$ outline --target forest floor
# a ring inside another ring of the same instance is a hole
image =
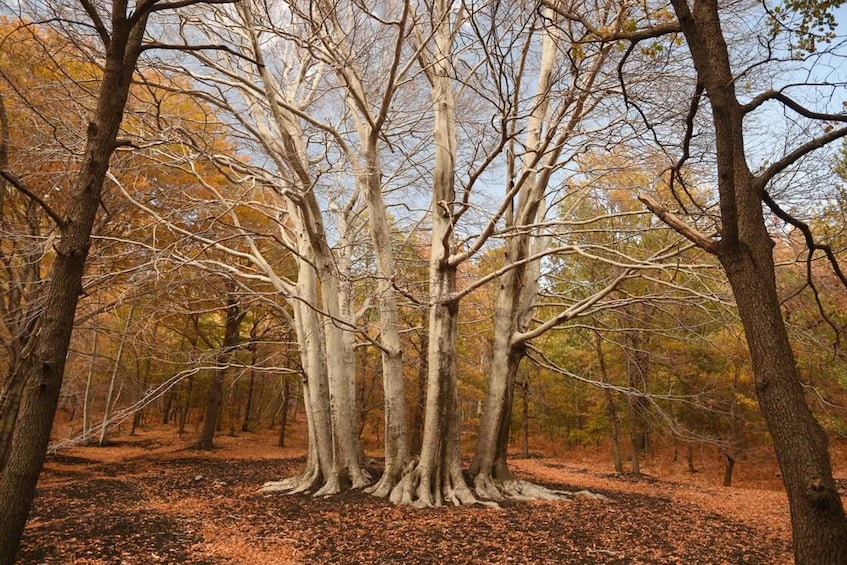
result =
[[[607,500],[579,497],[564,502],[510,502],[497,509],[482,507],[423,509],[399,507],[356,491],[320,500],[306,495],[261,495],[256,492],[263,482],[296,474],[302,464],[302,449],[276,448],[272,432],[218,438],[215,452],[198,452],[179,443],[171,432],[158,431],[123,439],[106,448],[78,447],[49,456],[22,544],[21,563],[221,564],[230,563],[261,564],[493,563],[684,564],[730,563],[769,564],[791,563],[787,501],[784,492],[770,484],[758,489],[746,484],[725,489],[704,474],[666,478],[653,474],[616,476],[598,463],[546,458],[514,459],[511,465],[519,476],[569,491],[589,490],[606,495]]]

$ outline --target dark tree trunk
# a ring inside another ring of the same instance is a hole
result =
[[[729,51],[722,32],[717,1],[700,0],[689,7],[687,0],[671,0],[686,39],[700,82],[708,96],[714,130],[722,236],[717,240],[708,240],[701,234],[688,234],[689,238],[718,256],[732,288],[750,351],[758,402],[772,438],[789,499],[795,557],[797,564],[847,564],[847,520],[833,480],[826,435],[807,405],[777,295],[772,241],[768,234],[762,209],[766,186],[773,176],[754,176],[748,168],[743,123],[747,111],[739,102],[734,91],[736,83],[729,60]]]
[[[257,359],[257,345],[254,338],[250,345],[251,357],[250,374],[247,393],[244,416],[241,428],[242,433],[250,430],[252,414],[252,409],[255,386],[255,367]]]
[[[180,437],[185,433],[185,429],[190,411],[193,391],[194,375],[188,377],[185,387],[185,394],[182,405],[180,406],[178,422],[178,436]]]
[[[247,395],[245,405],[245,410],[241,428],[241,432],[250,432],[251,424],[253,397],[255,386],[255,374],[253,370],[251,371],[248,383]]]
[[[162,414],[162,424],[165,425],[169,423],[171,412],[173,405],[174,392],[172,388],[165,394],[163,403]]]
[[[214,448],[214,436],[217,429],[223,404],[223,389],[224,381],[233,351],[239,340],[240,325],[244,315],[236,298],[232,295],[228,295],[227,300],[225,330],[224,338],[216,359],[216,369],[208,391],[206,411],[202,429],[196,444],[196,450],[210,450]]]
[[[150,366],[150,358],[148,357],[145,363],[145,368],[143,371],[143,376],[138,396],[140,401],[144,400],[147,394],[147,387],[149,378]],[[133,416],[133,419],[130,434],[131,436],[136,434],[137,428],[142,424],[144,412],[144,408],[142,407],[137,410]],[[139,361],[136,358],[136,368],[137,374],[142,372]]]
[[[697,472],[693,462],[693,447],[692,443],[688,442],[686,448],[686,458],[688,470],[689,473],[694,474]]]
[[[640,474],[640,457],[638,443],[638,438],[637,434],[634,430],[634,424],[631,417],[630,428],[631,459],[631,472],[634,474]]]
[[[796,364],[779,307],[772,260],[770,239],[762,232],[762,242],[751,241],[737,254],[723,254],[720,258],[725,267],[734,292],[751,354],[757,398],[772,438],[790,503],[796,563],[847,563],[847,525],[842,504],[833,480],[826,435],[807,406]],[[763,220],[760,228],[764,232]]]
[[[43,307],[27,354],[18,367],[25,381],[17,424],[14,429],[8,460],[0,481],[0,564],[12,564],[15,558],[43,464],[60,393],[76,308],[82,289],[82,278],[103,186],[125,107],[146,24],[146,15],[134,16],[134,24],[116,8],[111,36],[106,50],[105,67],[95,114],[89,124],[81,169],[75,181],[72,195],[62,219],[59,241],[55,246],[56,255],[46,284]]]
[[[723,482],[723,486],[727,487],[731,487],[732,481],[733,471],[735,463],[735,459],[729,454],[725,454],[725,472]]]

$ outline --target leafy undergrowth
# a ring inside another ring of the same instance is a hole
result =
[[[151,440],[102,449],[77,448],[49,458],[22,545],[21,563],[210,563],[286,564],[291,563],[583,563],[587,564],[682,563],[790,563],[787,507],[782,492],[711,488],[652,478],[614,477],[547,458],[514,462],[519,475],[566,490],[588,489],[607,495],[609,501],[581,498],[566,502],[505,503],[501,509],[470,507],[423,510],[397,506],[355,491],[322,500],[303,495],[261,496],[254,491],[265,481],[294,474],[303,462],[296,450],[276,450],[262,446],[259,436],[243,435],[254,448],[245,450],[243,441],[224,441],[224,447],[209,455]]]

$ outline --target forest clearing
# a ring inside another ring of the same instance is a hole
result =
[[[710,465],[692,476],[681,461],[648,463],[642,476],[610,474],[607,457],[586,449],[556,458],[544,458],[534,452],[531,459],[513,459],[512,464],[519,475],[556,488],[574,491],[585,489],[607,496],[608,501],[581,497],[568,501],[507,502],[499,509],[475,506],[426,510],[398,506],[356,491],[322,499],[304,495],[263,495],[255,492],[268,477],[293,475],[302,463],[303,447],[275,448],[275,432],[267,431],[220,437],[220,447],[213,452],[199,452],[177,439],[174,430],[161,428],[117,438],[115,446],[68,449],[47,459],[20,555],[22,564],[53,563],[293,564],[358,563],[483,564],[487,563],[634,564],[690,563],[707,564],[776,564],[792,562],[787,500],[771,460],[739,465],[736,487],[720,487],[721,461],[711,456]],[[835,475],[847,478],[843,468]]]
[[[847,565],[847,517],[842,499],[847,396],[847,0],[0,0],[0,565],[24,562],[276,562],[781,563]]]

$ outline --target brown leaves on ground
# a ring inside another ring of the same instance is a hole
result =
[[[305,495],[258,495],[255,491],[264,482],[296,473],[303,461],[292,452],[260,447],[250,457],[223,449],[209,454],[141,443],[128,450],[80,448],[50,458],[42,478],[21,553],[21,563],[254,563],[258,564],[319,563],[583,563],[587,564],[682,563],[778,563],[791,561],[786,498],[780,492],[700,487],[651,479],[604,476],[548,459],[513,462],[519,475],[565,490],[592,490],[609,496],[609,501],[580,498],[567,502],[506,503],[499,509],[476,507],[425,509],[399,507],[356,491],[321,500]],[[286,458],[268,458],[274,452]]]

